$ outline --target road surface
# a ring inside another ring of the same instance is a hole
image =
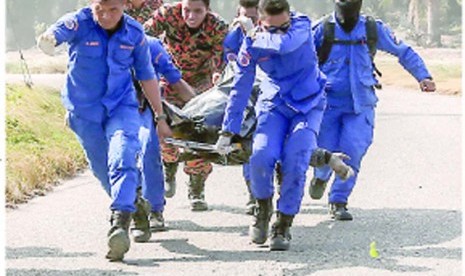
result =
[[[461,242],[462,217],[461,204],[461,98],[431,94],[424,94],[393,87],[388,87],[379,93],[380,102],[377,110],[375,140],[364,161],[358,183],[350,200],[349,207],[355,219],[351,222],[332,222],[327,215],[327,196],[318,201],[311,200],[306,191],[300,215],[296,216],[291,232],[293,236],[290,252],[270,252],[267,245],[260,247],[249,243],[247,231],[251,218],[243,213],[247,198],[240,167],[216,167],[207,183],[206,198],[212,210],[195,214],[189,210],[186,185],[187,178],[180,169],[178,173],[178,191],[175,197],[167,200],[165,215],[170,231],[154,234],[147,244],[133,244],[122,263],[110,263],[105,260],[106,246],[106,233],[109,228],[109,200],[89,172],[68,180],[44,197],[36,198],[14,210],[6,210],[6,261],[7,275],[448,275],[462,275]],[[380,258],[374,259],[369,256],[369,244],[375,241]]]

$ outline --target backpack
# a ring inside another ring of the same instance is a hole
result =
[[[376,20],[371,16],[366,16],[366,24],[365,22],[367,40],[340,40],[335,38],[335,23],[331,21],[332,16],[328,15],[321,20],[323,27],[323,41],[322,45],[318,51],[317,51],[319,63],[320,66],[324,64],[327,60],[331,51],[333,44],[344,44],[346,45],[367,44],[369,51],[370,57],[372,61],[375,72],[381,77],[382,73],[377,69],[374,63],[374,58],[376,54],[377,49],[376,45],[378,40],[378,33]]]

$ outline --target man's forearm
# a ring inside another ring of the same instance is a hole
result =
[[[182,78],[181,80],[173,84],[170,84],[173,89],[177,94],[179,97],[183,102],[187,102],[197,95],[196,94],[192,87],[185,81]]]
[[[153,80],[140,81],[143,91],[144,94],[156,116],[161,116],[159,115],[163,114],[163,109],[161,99],[158,82],[156,79],[151,79]]]

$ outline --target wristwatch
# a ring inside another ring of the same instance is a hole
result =
[[[166,114],[159,114],[161,115],[155,114],[154,120],[157,122],[161,120],[165,120],[166,122],[167,116]]]

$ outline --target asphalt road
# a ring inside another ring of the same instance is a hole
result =
[[[200,214],[189,211],[185,184],[187,177],[178,171],[178,195],[167,201],[165,215],[170,231],[153,234],[151,241],[144,244],[133,244],[123,263],[110,263],[105,260],[109,200],[89,172],[66,181],[46,196],[34,199],[27,204],[6,212],[6,275],[324,275],[462,275],[461,146],[461,98],[422,93],[389,87],[379,93],[380,101],[377,111],[375,141],[364,161],[358,183],[350,200],[349,207],[354,217],[353,222],[336,222],[329,219],[326,206],[327,196],[314,202],[306,192],[300,214],[295,218],[292,230],[293,238],[290,252],[270,252],[267,245],[260,247],[250,244],[247,233],[250,217],[244,214],[246,191],[239,167],[216,167],[207,183],[206,194],[211,210]],[[378,244],[379,258],[370,258],[369,245],[374,241]]]

